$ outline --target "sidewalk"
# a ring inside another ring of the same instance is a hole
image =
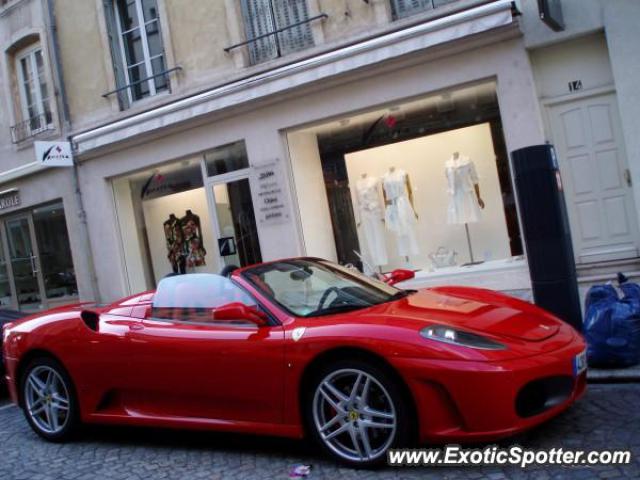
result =
[[[634,382],[640,382],[640,364],[637,365],[620,369],[589,368],[587,372],[587,379],[589,383],[601,383]]]

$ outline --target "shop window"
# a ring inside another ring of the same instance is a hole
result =
[[[18,86],[20,109],[20,116],[22,120],[11,128],[12,142],[17,143],[42,132],[52,128],[53,119],[51,109],[50,89],[47,84],[43,52],[40,46],[34,46],[20,53],[15,58],[15,69]]]
[[[169,275],[189,273],[219,273],[227,265],[242,266],[262,261],[249,179],[248,158],[244,142],[240,141],[210,150],[197,155],[113,180],[113,189],[129,290],[133,292],[154,288],[161,280]]]
[[[109,93],[116,93],[122,108],[126,108],[132,103],[168,90],[169,82],[162,36],[158,8],[156,0],[105,0],[105,13],[117,90]]]
[[[73,265],[64,209],[62,203],[57,203],[34,209],[32,213],[36,239],[40,257],[40,262],[46,298],[51,299],[78,295],[74,266]]]
[[[67,228],[64,208],[62,202],[55,202],[13,215],[3,220],[0,225],[1,236],[0,249],[0,304],[24,311],[38,310],[69,302],[78,295],[77,285]]]
[[[242,12],[251,63],[256,64],[308,48],[314,44],[306,0],[241,0]]]
[[[399,19],[407,17],[452,3],[459,0],[391,0],[392,14],[395,19]]]
[[[356,264],[367,272],[409,268],[426,272],[453,272],[462,267],[501,265],[521,256],[523,252],[514,197],[494,84],[484,84],[370,112],[350,118],[289,133],[288,140],[307,254],[337,260],[344,264]],[[332,232],[333,239],[326,238],[326,231]],[[318,188],[319,181],[324,180],[322,190]]]
[[[244,142],[237,142],[216,148],[204,154],[208,176],[212,176],[224,174],[250,167]]]
[[[4,252],[4,248],[0,244],[0,307],[3,308],[11,307],[13,302],[12,287],[9,275],[9,266]]]

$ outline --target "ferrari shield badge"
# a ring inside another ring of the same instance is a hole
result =
[[[297,327],[299,328],[295,328],[292,333],[292,339],[297,342],[297,341],[301,339],[305,332],[306,328],[307,327]]]

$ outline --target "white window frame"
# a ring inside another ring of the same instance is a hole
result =
[[[144,100],[145,97],[134,99],[132,91],[131,80],[129,76],[129,69],[144,64],[149,92],[149,97],[154,97],[157,93],[155,85],[155,79],[152,64],[152,60],[160,57],[164,57],[166,66],[166,53],[164,47],[164,42],[161,34],[161,40],[163,43],[162,53],[151,58],[146,30],[148,25],[156,21],[161,30],[160,19],[160,15],[150,21],[145,21],[142,5],[142,0],[134,0],[138,22],[137,26],[123,32],[122,24],[118,7],[118,0],[114,0],[112,3],[116,25],[122,63],[125,81],[125,85],[129,86],[126,90],[129,102],[129,105],[139,101]],[[125,51],[124,35],[125,35],[137,29],[140,29],[140,35],[143,53],[144,61],[131,65],[128,64]],[[169,87],[167,82],[167,88],[160,91],[168,91]],[[156,3],[156,8],[159,8]]]
[[[37,67],[36,54],[39,51],[42,58],[44,72],[43,73],[43,81],[49,86],[47,82],[46,69],[46,60],[42,46],[38,44],[23,51],[15,57],[15,66],[19,85],[18,86],[22,116],[22,121],[28,125],[29,131],[32,134],[38,133],[51,128],[53,124],[53,112],[51,104],[49,102],[49,111],[51,115],[51,120],[47,122],[45,104],[42,95],[41,85]],[[22,68],[22,61],[26,59],[30,65],[32,76],[33,74],[36,115],[45,120],[38,129],[31,129],[31,122],[32,118],[29,113],[29,106],[25,89],[26,80]],[[46,101],[51,102],[51,94]]]

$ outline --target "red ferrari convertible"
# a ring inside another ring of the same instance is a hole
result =
[[[412,272],[396,271],[383,282],[320,259],[300,258],[265,263],[234,271],[229,277],[209,274],[189,274],[162,279],[156,291],[143,293],[106,306],[75,305],[17,320],[4,328],[4,353],[11,398],[22,407],[28,424],[43,438],[57,442],[68,438],[81,423],[119,424],[219,430],[297,437],[309,436],[336,459],[354,465],[369,465],[385,460],[388,449],[420,442],[488,441],[515,434],[549,419],[573,403],[585,390],[585,342],[571,327],[531,304],[490,291],[456,286],[415,291],[396,288],[391,284],[410,277]]]

